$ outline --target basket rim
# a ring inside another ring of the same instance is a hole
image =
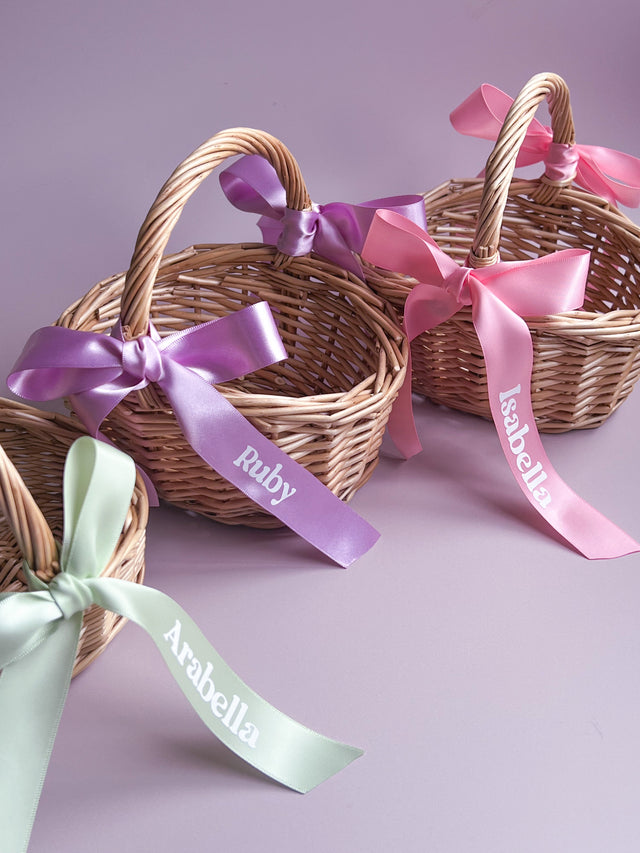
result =
[[[402,383],[409,350],[409,346],[391,300],[380,295],[350,272],[313,253],[304,257],[292,258],[285,272],[295,274],[297,268],[313,264],[319,279],[324,274],[335,275],[350,296],[357,300],[360,313],[364,312],[367,326],[372,330],[380,343],[386,342],[386,349],[393,350],[393,358],[387,359],[384,369],[379,366],[357,385],[372,385],[370,392],[363,389],[359,392],[371,398],[381,394],[395,393]],[[274,264],[280,254],[277,248],[268,244],[256,242],[239,242],[235,243],[199,243],[163,256],[160,262],[154,289],[163,285],[158,279],[174,265],[186,260],[219,253],[237,252],[239,264],[243,253],[265,255],[265,259],[249,257],[246,263],[271,265],[275,274],[282,269]],[[252,392],[221,384],[214,386],[224,395],[242,402],[243,406],[252,407],[268,404],[272,406],[298,406],[307,408],[338,409],[354,394],[354,388],[343,391],[300,396],[292,396]],[[82,309],[100,295],[101,301],[112,307],[115,323],[125,282],[127,270],[111,275],[97,283],[65,309],[53,325],[75,328],[86,323],[91,316],[95,318],[95,308],[83,316]],[[387,375],[391,377],[391,385],[383,391],[374,390]],[[114,324],[96,319],[96,326],[107,331]],[[375,268],[376,273],[386,275],[386,271]],[[322,283],[309,281],[309,288]],[[306,278],[300,278],[300,284],[304,285]],[[81,318],[74,323],[77,314]],[[230,260],[229,268],[235,263]]]

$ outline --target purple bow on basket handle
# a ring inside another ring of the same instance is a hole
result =
[[[259,303],[232,314],[160,337],[150,320],[154,285],[169,236],[187,200],[204,179],[226,158],[240,154],[258,154],[268,160],[286,190],[286,206],[302,212],[312,206],[296,160],[280,141],[263,132],[242,127],[217,133],[178,166],[161,190],[141,228],[122,292],[120,321],[109,335],[54,326],[36,331],[28,341],[7,382],[13,392],[28,399],[46,400],[68,396],[89,430],[96,436],[103,419],[132,391],[140,391],[152,383],[162,389],[188,443],[205,462],[254,501],[339,564],[347,566],[373,546],[380,535],[306,469],[264,436],[213,386],[286,358],[286,353],[267,302]]]
[[[394,210],[422,227],[426,227],[423,196],[413,195],[382,198],[356,204],[337,202],[321,205],[310,203],[306,209],[298,209],[288,206],[285,189],[273,167],[260,156],[245,156],[220,173],[220,184],[227,198],[237,209],[260,215],[258,223],[265,243],[275,246],[286,255],[297,257],[313,252],[363,279],[363,269],[356,255],[361,252],[365,238],[377,209]]]
[[[630,207],[640,207],[640,159],[612,149],[575,143],[573,121],[563,125],[553,121],[553,130],[533,118],[518,153],[516,168],[540,162],[545,164],[544,182],[553,187],[564,187],[573,183],[603,198],[613,205],[621,204]],[[506,118],[515,103],[513,99],[497,87],[484,83],[450,114],[452,126],[460,133],[493,141],[497,139]],[[555,106],[570,116],[569,95],[565,85]],[[546,80],[549,75],[536,75],[522,91],[526,94],[537,87],[541,79]]]

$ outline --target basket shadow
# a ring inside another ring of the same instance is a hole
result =
[[[576,553],[580,553],[548,524],[523,497],[512,477],[502,453],[493,423],[483,418],[437,405],[424,398],[415,397],[414,409],[417,432],[423,447],[422,452],[408,461],[404,459],[386,435],[381,456],[393,466],[411,465],[425,481],[428,490],[429,481],[445,486],[448,493],[448,501],[457,503],[458,495],[472,496],[480,506],[490,509],[495,515],[516,523],[519,527],[532,529]],[[431,492],[441,494],[440,487]]]
[[[174,733],[163,737],[162,741],[163,759],[187,765],[191,769],[204,770],[208,772],[215,771],[212,775],[212,785],[226,788],[233,782],[265,785],[276,789],[289,790],[286,786],[246,762],[229,749],[221,742],[206,736],[190,736]]]

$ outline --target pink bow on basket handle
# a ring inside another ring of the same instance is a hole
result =
[[[574,142],[568,144],[555,142],[552,129],[533,119],[530,123],[516,160],[516,168],[541,162],[545,164],[545,182],[555,186],[567,186],[573,181],[579,186],[603,198],[614,206],[621,204],[628,207],[640,207],[640,159],[616,150],[603,147],[578,144]],[[514,101],[509,95],[492,85],[485,83],[478,88],[450,114],[450,122],[459,133],[492,141],[496,141]]]
[[[495,263],[481,268],[461,267],[441,249],[425,231],[403,217],[390,211],[377,211],[361,256],[374,264],[418,279],[405,303],[404,322],[409,341],[444,322],[465,306],[471,306],[473,322],[485,357],[490,408],[505,457],[523,494],[548,523],[588,559],[614,558],[640,550],[638,543],[574,493],[555,471],[544,450],[534,418],[530,391],[533,348],[530,331],[522,318],[571,310],[582,304],[589,263],[589,252],[573,248],[531,260]],[[413,420],[411,400],[411,363],[389,420],[390,435],[406,457],[421,449]]]

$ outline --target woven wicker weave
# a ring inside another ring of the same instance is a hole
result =
[[[62,484],[65,459],[70,446],[82,433],[71,419],[44,412],[7,400],[1,400],[0,409],[0,592],[22,591],[28,588],[21,568],[24,560],[42,580],[49,581],[59,568],[57,542],[62,536]],[[148,512],[147,496],[139,476],[130,509],[117,547],[102,575],[141,583],[144,575],[145,530]],[[74,670],[74,676],[99,655],[125,622],[123,618],[94,605],[85,612]]]
[[[188,199],[205,177],[228,157],[239,154],[260,154],[273,165],[287,192],[287,206],[300,210],[310,208],[310,200],[297,163],[281,142],[266,134],[246,128],[221,132],[200,147],[178,167],[161,190],[140,231],[129,271],[100,283],[61,316],[57,324],[76,329],[98,332],[107,330],[121,317],[126,337],[135,338],[147,332],[150,318],[161,336],[225,315],[261,300],[269,301],[288,354],[286,361],[220,386],[220,390],[257,429],[310,471],[345,501],[368,480],[375,466],[389,411],[404,376],[408,351],[392,308],[355,276],[314,255],[301,258],[284,257],[275,248],[258,244],[199,245],[172,256],[162,257],[172,229]],[[152,386],[129,395],[104,422],[104,432],[148,471],[161,497],[174,504],[229,524],[276,528],[280,523],[206,465],[188,445],[159,388]]]
[[[575,138],[567,85],[555,74],[540,74],[531,79],[513,103],[487,164],[484,180],[452,180],[425,194],[428,231],[444,251],[463,264],[474,267],[486,266],[499,260],[508,261],[537,257],[566,248],[585,248],[592,252],[585,302],[581,310],[527,320],[533,342],[532,402],[539,429],[548,433],[599,426],[627,398],[640,372],[640,228],[602,199],[575,187],[539,180],[512,180],[516,156],[539,102],[548,99],[554,142],[573,144]],[[472,322],[470,309],[463,309],[441,326],[418,337],[412,344],[413,389],[435,402],[490,418],[485,363]],[[379,290],[400,312],[412,284],[406,280],[386,278]]]

